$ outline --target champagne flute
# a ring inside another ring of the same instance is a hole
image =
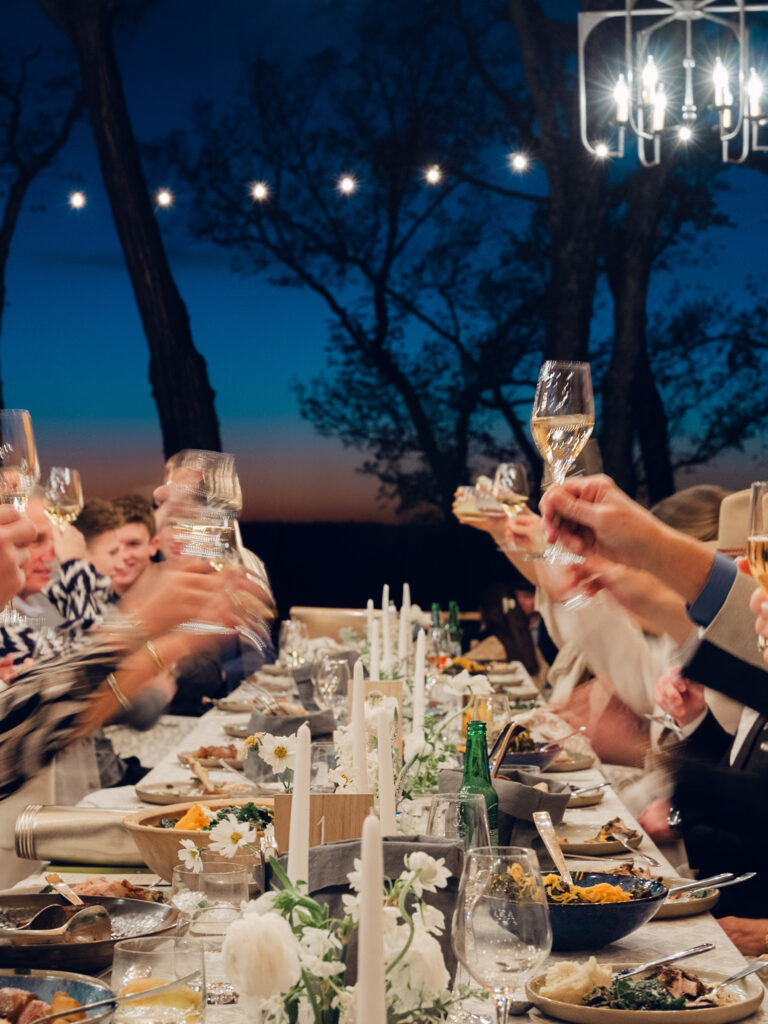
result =
[[[536,445],[549,466],[555,484],[560,485],[565,481],[568,470],[584,448],[594,428],[595,416],[589,363],[548,361],[541,366],[531,417],[531,431]],[[571,564],[583,562],[582,558],[567,551],[559,540],[544,553],[545,559],[554,564]]]
[[[747,557],[751,573],[757,582],[764,590],[768,591],[768,481],[756,481],[751,484],[751,499],[750,526],[747,541]],[[759,651],[768,650],[768,642],[762,635],[758,635],[757,642]]]
[[[491,992],[495,1003],[497,1024],[507,1024],[510,1008],[514,1012],[524,1001],[524,984],[547,957],[551,949],[552,935],[545,893],[536,855],[530,849],[521,847],[487,847],[468,851],[466,855],[453,919],[452,938],[455,953],[475,981]]]
[[[20,512],[25,513],[30,492],[40,476],[39,464],[30,414],[27,410],[15,409],[0,410],[0,504],[11,505]],[[0,614],[0,625],[24,625],[26,617],[16,610],[10,600]]]
[[[52,467],[45,485],[45,511],[51,521],[63,534],[66,524],[74,522],[82,511],[84,502],[82,485],[79,472],[75,469],[64,467]]]
[[[347,657],[330,655],[323,658],[318,671],[315,692],[316,703],[321,707],[328,707],[332,709],[338,726],[345,724],[347,712],[347,698],[350,675]]]

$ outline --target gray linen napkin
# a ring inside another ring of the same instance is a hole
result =
[[[285,736],[294,734],[304,722],[308,723],[312,737],[316,739],[323,737],[330,739],[336,726],[332,709],[326,709],[318,711],[310,712],[304,716],[297,715],[287,716],[270,716],[256,710],[252,713],[249,723],[249,730],[253,733],[264,732],[279,736]]]
[[[564,811],[570,797],[570,786],[521,771],[509,771],[510,779],[493,779],[493,785],[499,799],[499,845],[522,845],[531,846],[537,835],[532,816],[535,811],[548,811],[554,824],[558,824],[562,819]],[[457,793],[462,781],[462,772],[451,769],[440,770],[438,778],[438,788],[441,793]],[[547,793],[532,787],[546,780],[549,789]]]

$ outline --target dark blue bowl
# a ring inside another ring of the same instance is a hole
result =
[[[503,759],[501,770],[505,768],[514,768],[522,764],[533,764],[544,770],[552,763],[561,751],[561,747],[557,743],[537,743],[535,751],[521,752],[507,752]]]
[[[652,917],[667,894],[667,888],[659,881],[595,872],[572,872],[575,884],[587,886],[604,882],[626,889],[642,888],[643,896],[626,902],[599,904],[548,904],[553,935],[553,951],[582,951],[598,949],[626,936],[638,929]]]

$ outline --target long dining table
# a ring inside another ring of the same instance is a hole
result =
[[[734,973],[745,965],[745,960],[711,914],[706,912],[689,917],[650,921],[629,936],[593,952],[600,962],[614,964],[641,963],[706,942],[714,943],[715,950],[686,961],[683,966]],[[162,758],[143,780],[143,784],[181,781],[190,779],[189,771],[179,760],[178,753],[203,746],[227,744],[234,741],[224,728],[228,725],[248,723],[249,714],[213,709],[204,714]],[[590,807],[567,809],[563,821],[567,825],[591,825],[596,831],[609,819],[620,816],[628,826],[642,830],[613,787],[607,786],[602,802]],[[123,809],[127,812],[154,805],[142,803],[131,786],[92,793],[81,802],[86,806]],[[597,762],[593,767],[565,774],[543,772],[542,778],[569,782],[577,786],[606,781],[600,766]],[[653,874],[674,875],[676,871],[645,833],[637,852],[652,856],[660,865],[651,869]],[[548,963],[560,960],[586,960],[591,951],[581,953],[552,953]],[[768,1003],[751,1017],[752,1021],[768,1021]],[[605,865],[628,859],[627,855],[601,858]],[[581,861],[581,867],[596,869],[595,859]],[[579,859],[572,859],[568,866],[579,867]],[[83,873],[71,877],[81,881]],[[100,874],[99,869],[94,867],[92,874]]]

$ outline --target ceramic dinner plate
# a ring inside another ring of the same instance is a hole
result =
[[[224,725],[224,732],[232,738],[243,739],[247,738],[252,733],[249,727],[249,723],[232,723]]]
[[[575,808],[579,808],[593,806],[599,803],[604,799],[605,793],[605,789],[600,789],[590,793],[589,792],[576,796],[571,796],[566,806],[570,809]]]
[[[675,900],[669,898],[663,902],[654,917],[656,919],[666,919],[688,917],[711,910],[719,900],[719,890],[711,887],[700,890],[705,894],[700,896],[695,895],[696,891],[682,894],[682,898]],[[675,876],[663,877],[663,884],[669,887],[688,883],[692,880]]]
[[[695,1009],[652,1011],[624,1010],[582,1006],[549,999],[541,996],[539,991],[546,975],[540,975],[529,982],[526,987],[528,998],[544,1013],[553,1018],[578,1024],[648,1024],[649,1019],[667,1024],[722,1024],[743,1019],[756,1011],[763,999],[764,989],[762,982],[754,975],[742,979],[728,988],[737,998],[734,1002],[715,1007]],[[728,977],[726,973],[696,968],[694,973],[706,983],[714,984]]]
[[[551,763],[547,769],[548,772],[560,772],[585,770],[593,766],[596,758],[592,755],[570,750],[566,750],[561,754]]]
[[[221,699],[213,699],[212,702],[216,709],[230,713],[252,713],[256,708],[256,702],[253,700],[247,700],[244,698],[223,698]]]
[[[226,758],[220,759],[207,757],[197,758],[194,751],[178,752],[178,760],[187,767],[192,759],[197,760],[203,767],[210,768],[221,768],[221,759],[229,766],[238,770],[242,770],[244,766],[244,761],[236,758]]]
[[[164,783],[160,782],[145,784],[139,783],[135,785],[136,794],[142,801],[153,804],[168,805],[188,800],[217,799],[221,797],[240,796],[253,792],[253,786],[246,781],[242,786],[238,785],[237,780],[231,776],[222,774],[211,779],[213,785],[234,783],[236,788],[223,790],[215,793],[205,793],[200,783],[196,780],[181,781]]]
[[[614,840],[597,841],[594,838],[600,829],[600,825],[594,824],[590,825],[566,825],[556,828],[556,834],[561,847],[565,853],[591,856],[614,855],[626,852],[626,848]],[[638,848],[642,840],[642,834],[628,841],[631,848]]]

